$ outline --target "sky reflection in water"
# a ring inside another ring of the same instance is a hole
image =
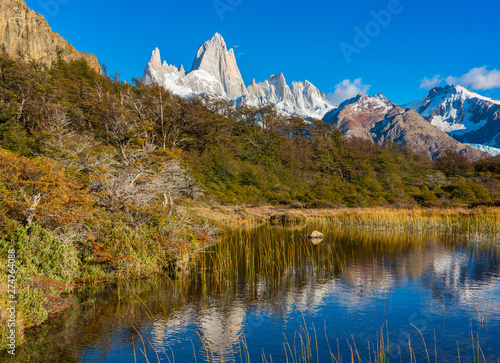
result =
[[[442,236],[424,235],[405,236],[376,233],[342,232],[322,227],[327,237],[319,246],[308,244],[306,237],[312,226],[292,229],[262,228],[234,235],[225,241],[235,264],[229,265],[218,263],[210,251],[201,255],[197,262],[206,272],[175,281],[159,281],[143,280],[124,285],[109,285],[92,292],[82,292],[81,300],[96,299],[96,306],[83,304],[53,332],[49,332],[44,338],[53,337],[56,348],[39,355],[41,361],[55,359],[54,354],[62,361],[96,361],[121,362],[146,361],[145,353],[150,362],[195,362],[195,354],[198,361],[240,361],[240,353],[249,354],[252,362],[261,362],[264,351],[268,362],[285,362],[293,354],[301,355],[301,341],[307,341],[306,328],[310,335],[313,361],[334,362],[330,352],[346,361],[351,361],[351,347],[363,361],[375,360],[377,345],[383,339],[391,361],[410,361],[409,339],[417,361],[428,361],[421,334],[433,362],[436,348],[439,361],[458,361],[457,343],[462,361],[472,361],[478,354],[482,360],[497,362],[500,356],[500,247],[486,243],[473,245]],[[265,249],[272,247],[282,251],[283,258],[276,263],[276,255]],[[266,245],[270,239],[276,244]]]

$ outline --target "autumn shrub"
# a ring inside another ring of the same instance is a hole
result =
[[[496,175],[498,178],[500,175],[500,156],[495,156],[497,157],[488,158],[484,158],[479,160],[474,163],[474,167],[476,171],[476,172],[483,173],[487,173],[490,175]]]
[[[92,203],[89,197],[79,184],[66,176],[63,169],[58,167],[55,163],[46,158],[40,158],[30,159],[5,150],[0,149],[0,209],[4,210],[7,216],[13,219],[28,223],[29,218],[38,220],[41,225],[54,228],[66,225],[83,222],[86,210]]]
[[[92,231],[92,234],[85,243],[85,251],[82,256],[85,268],[83,278],[92,278],[96,279],[130,275],[138,276],[151,274],[160,271],[160,262],[164,253],[154,239],[154,229],[149,224],[133,227],[124,220],[114,215],[113,219],[107,218],[93,218],[89,220],[88,224]]]

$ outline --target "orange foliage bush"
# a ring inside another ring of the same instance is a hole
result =
[[[43,225],[54,227],[82,222],[88,207],[93,203],[79,183],[67,177],[62,169],[58,168],[55,163],[45,158],[29,159],[8,151],[0,149],[0,208],[4,210],[9,217],[19,221],[26,221],[29,213],[33,214],[35,219]],[[39,195],[39,201],[33,209],[33,202]]]

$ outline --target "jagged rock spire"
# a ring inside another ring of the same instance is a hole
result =
[[[191,71],[202,70],[214,76],[222,85],[228,97],[238,97],[246,94],[246,88],[237,65],[233,49],[227,50],[226,44],[223,38],[220,34],[216,33],[211,39],[200,46],[192,65]]]
[[[153,50],[149,63],[150,66],[155,69],[159,69],[161,66],[161,60],[160,51],[158,47],[156,47],[155,50]]]

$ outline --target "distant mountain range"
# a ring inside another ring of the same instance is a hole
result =
[[[364,137],[380,144],[391,141],[400,143],[423,153],[435,160],[445,149],[450,148],[476,159],[484,155],[484,151],[493,154],[500,153],[500,125],[500,101],[484,97],[457,85],[434,88],[422,99],[399,106],[395,104],[379,93],[372,97],[361,94],[344,102],[338,108],[329,103],[325,94],[308,81],[287,83],[283,74],[279,73],[262,82],[253,81],[246,87],[239,71],[233,49],[227,50],[226,44],[222,36],[216,33],[212,38],[200,46],[193,62],[190,72],[161,61],[159,48],[154,50],[144,72],[143,80],[148,84],[157,83],[174,93],[183,96],[206,94],[230,99],[252,106],[261,106],[273,104],[277,111],[285,115],[296,115],[308,118],[322,119],[326,122],[337,125],[344,136],[353,136]]]
[[[336,125],[343,135],[360,137],[382,145],[388,142],[393,142],[423,154],[432,159],[439,157],[445,150],[450,149],[466,155],[473,160],[485,157],[485,153],[454,139],[444,132],[439,130],[422,117],[415,110],[404,109],[390,101],[380,93],[372,97],[361,94],[344,102],[336,109],[331,110],[323,119],[325,122]]]
[[[309,82],[293,82],[289,87],[283,74],[271,75],[269,79],[258,84],[254,79],[247,88],[239,71],[233,49],[228,50],[222,35],[216,33],[212,38],[201,45],[198,50],[189,73],[186,73],[182,64],[179,69],[175,66],[161,61],[160,52],[158,48],[154,50],[144,72],[143,79],[147,84],[157,83],[163,86],[174,94],[186,96],[206,94],[233,99],[239,103],[244,103],[250,106],[259,106],[274,104],[277,111],[289,115],[296,115],[320,119],[330,110],[335,107],[326,100],[326,95]]]

